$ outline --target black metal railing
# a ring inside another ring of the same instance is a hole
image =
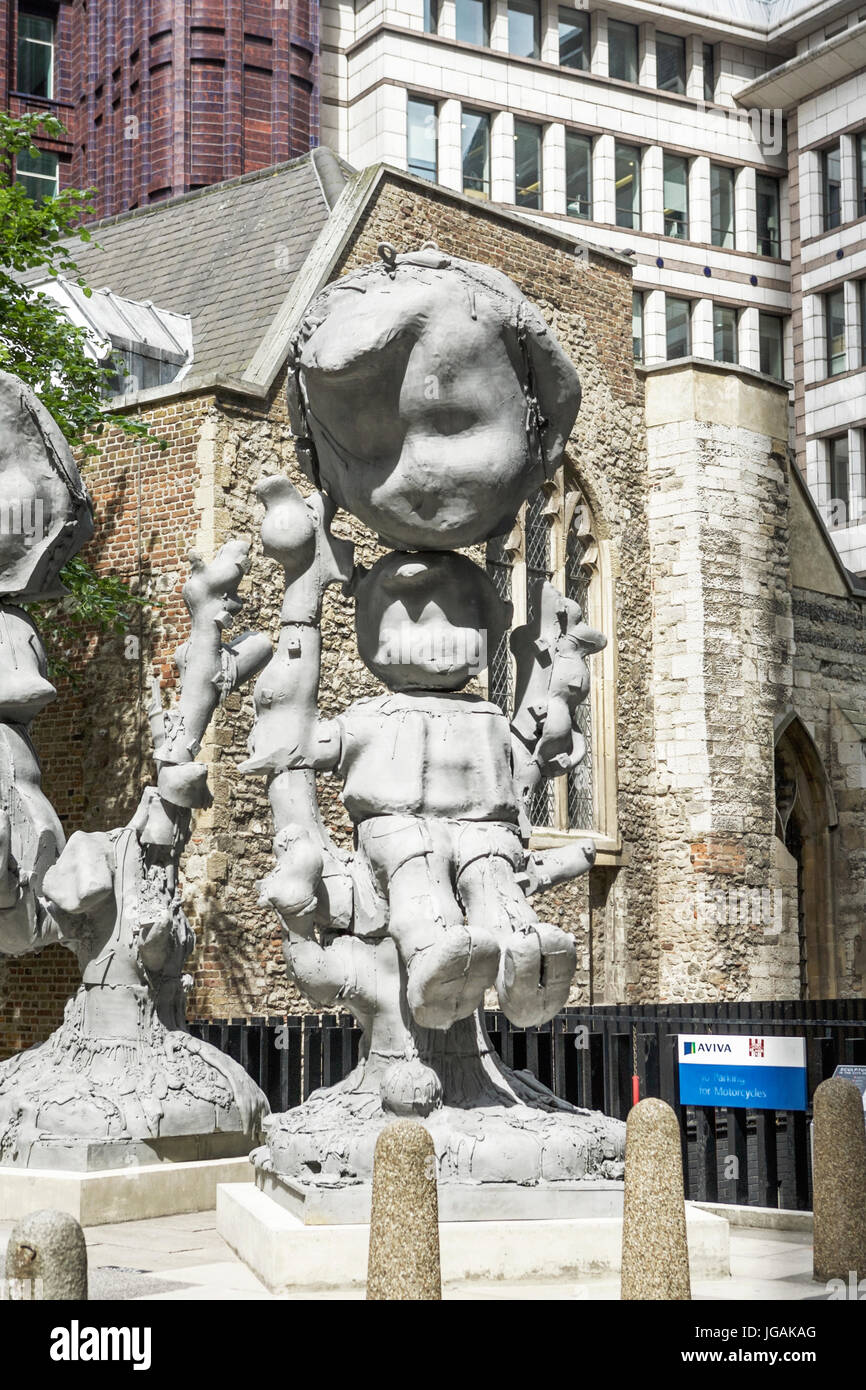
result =
[[[692,1200],[802,1209],[811,1207],[810,1112],[680,1106],[678,1085],[677,1034],[702,1032],[805,1036],[807,1045],[808,1095],[842,1063],[866,1064],[866,999],[796,1002],[618,1005],[568,1008],[538,1029],[517,1029],[498,1011],[486,1011],[485,1022],[493,1045],[508,1067],[530,1070],[562,1099],[624,1119],[632,1103],[632,1078],[636,1068],[641,1098],[656,1095],[672,1105],[680,1123],[686,1196]],[[346,1075],[357,1062],[360,1031],[349,1015],[311,1014],[306,1016],[196,1021],[190,1030],[236,1059],[259,1084],[275,1111],[298,1105],[317,1088],[333,1084]]]

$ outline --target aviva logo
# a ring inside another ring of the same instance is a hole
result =
[[[732,1050],[730,1043],[710,1042],[711,1043],[692,1042],[686,1041],[684,1044],[684,1055],[696,1054],[701,1052],[716,1053],[730,1053]]]

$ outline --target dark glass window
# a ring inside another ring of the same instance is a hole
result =
[[[664,214],[664,233],[668,236],[684,239],[688,238],[688,160],[684,157],[665,153],[663,157],[663,192]]]
[[[666,347],[668,360],[689,356],[691,348],[690,337],[690,301],[666,295],[665,305],[666,319]]]
[[[756,181],[758,254],[779,257],[781,253],[779,181],[771,176],[758,175]]]
[[[489,46],[489,0],[456,0],[456,37],[459,41],[482,46]]]
[[[589,137],[571,130],[566,130],[566,195],[568,216],[590,220],[592,216],[592,184],[591,173],[592,143]]]
[[[16,84],[18,92],[53,100],[54,92],[54,64],[55,30],[54,20],[43,13],[20,7],[18,15],[18,35]]]
[[[735,248],[735,174],[732,168],[713,164],[710,169],[711,179],[711,237],[713,245],[725,248]]]
[[[866,216],[866,135],[860,134],[856,138],[857,180],[857,217]]]
[[[713,303],[713,314],[714,357],[716,361],[734,363],[738,362],[738,347],[737,336],[738,314],[735,308]]]
[[[615,144],[615,181],[616,225],[635,230],[640,229],[641,223],[640,179],[640,148],[635,146]]]
[[[438,30],[438,0],[424,0],[424,32],[436,34]]]
[[[847,433],[828,440],[828,479],[830,494],[829,525],[839,526],[846,524],[850,504],[849,485],[849,455],[848,438]]]
[[[655,36],[656,44],[657,87],[661,90],[682,94],[686,92],[686,55],[685,38],[657,31]]]
[[[462,178],[464,194],[483,200],[490,199],[490,120],[489,115],[463,109],[461,122]]]
[[[433,182],[437,179],[437,108],[435,103],[427,100],[410,97],[407,104],[407,142],[408,166],[409,172]]]
[[[715,101],[716,85],[715,56],[714,45],[703,43],[703,92],[705,101]]]
[[[644,358],[644,297],[642,292],[633,290],[632,299],[632,325],[633,357],[636,362],[642,362]]]
[[[841,154],[839,144],[824,151],[822,155],[823,190],[823,215],[824,231],[839,227],[841,220]]]
[[[540,57],[540,7],[539,0],[508,0],[508,50],[513,56],[536,58]]]
[[[760,371],[781,381],[784,376],[783,327],[783,320],[774,314],[758,313]]]
[[[825,319],[827,350],[827,375],[831,376],[846,371],[845,295],[843,287],[839,287],[825,296]]]
[[[515,202],[517,206],[535,209],[541,209],[541,179],[542,133],[540,127],[531,123],[515,120],[514,132],[515,156]]]
[[[614,78],[634,83],[638,81],[638,28],[634,25],[609,19],[608,29],[609,75]]]
[[[16,156],[16,182],[22,185],[29,197],[38,203],[58,193],[58,155],[48,152],[39,152],[35,157],[27,151],[23,151]]]
[[[559,10],[559,61],[561,65],[580,70],[588,70],[590,66],[590,15],[586,12],[567,10]]]

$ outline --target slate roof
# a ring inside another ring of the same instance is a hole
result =
[[[241,376],[260,344],[353,170],[327,149],[320,148],[298,159],[91,225],[93,243],[73,243],[73,256],[85,281],[94,290],[108,287],[116,294],[192,317],[195,355],[189,379]]]

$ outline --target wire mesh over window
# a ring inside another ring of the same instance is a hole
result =
[[[534,622],[540,610],[543,584],[552,579],[550,528],[545,512],[546,498],[543,492],[539,491],[527,502],[525,516],[525,540],[527,599],[527,621]],[[544,781],[529,799],[527,808],[530,820],[534,826],[545,827],[552,825],[554,817],[554,789],[551,781]]]
[[[576,725],[586,741],[586,754],[582,762],[567,775],[567,804],[568,828],[591,829],[593,824],[593,770],[591,705],[589,695],[586,701],[576,708]],[[580,604],[585,619],[587,618],[590,571],[585,562],[585,554],[591,538],[579,535],[582,516],[579,506],[575,511],[566,542],[566,596]]]
[[[488,688],[490,700],[498,705],[511,718],[513,714],[513,681],[509,642],[509,632],[505,630],[495,649],[489,653],[488,674]],[[486,546],[486,567],[487,573],[501,599],[507,603],[512,602],[512,567],[511,560],[504,546],[504,538],[494,538]]]

